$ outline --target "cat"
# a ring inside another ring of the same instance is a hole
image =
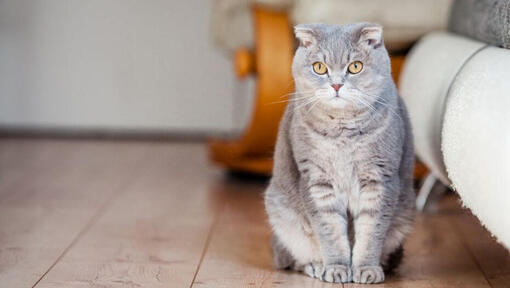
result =
[[[299,44],[293,60],[292,69],[296,90],[289,102],[280,124],[274,155],[273,175],[264,194],[266,209],[273,232],[272,246],[275,265],[279,269],[290,268],[327,282],[378,283],[384,281],[385,273],[392,270],[402,257],[402,246],[405,238],[412,229],[415,212],[415,196],[412,185],[414,161],[413,138],[406,108],[391,77],[390,59],[383,42],[382,26],[370,23],[357,23],[346,25],[302,24],[295,26],[294,31]]]

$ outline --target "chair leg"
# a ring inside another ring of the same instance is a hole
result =
[[[421,186],[416,199],[416,206],[417,210],[421,212],[424,211],[424,210],[428,203],[430,198],[431,192],[434,186],[437,181],[437,179],[430,171],[425,178]]]

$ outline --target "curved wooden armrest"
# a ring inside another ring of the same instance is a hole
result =
[[[293,89],[291,73],[292,56],[294,47],[294,42],[290,24],[285,12],[267,10],[262,7],[254,7],[255,31],[255,49],[254,54],[245,49],[238,50],[235,57],[236,73],[240,78],[254,72],[257,77],[255,107],[250,124],[241,138],[234,140],[211,140],[210,145],[210,156],[214,162],[230,169],[259,173],[270,173],[272,168],[272,153],[276,139],[278,124],[285,108],[287,96]]]

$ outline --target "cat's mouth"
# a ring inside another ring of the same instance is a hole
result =
[[[340,94],[337,94],[325,101],[327,106],[336,110],[339,109],[343,109],[349,105],[349,103],[343,96],[342,98]]]

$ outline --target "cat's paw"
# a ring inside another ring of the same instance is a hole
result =
[[[333,265],[327,265],[322,271],[322,275],[321,273],[320,279],[325,282],[346,283],[351,281],[352,277],[351,276],[351,271],[350,267],[346,265],[335,264]]]
[[[315,278],[320,278],[323,267],[322,263],[318,262],[312,262],[314,263],[310,263],[303,266],[302,271],[304,274],[310,277]]]
[[[353,267],[353,282],[363,284],[370,284],[383,282],[385,277],[383,270],[380,266],[359,266],[357,267]]]

